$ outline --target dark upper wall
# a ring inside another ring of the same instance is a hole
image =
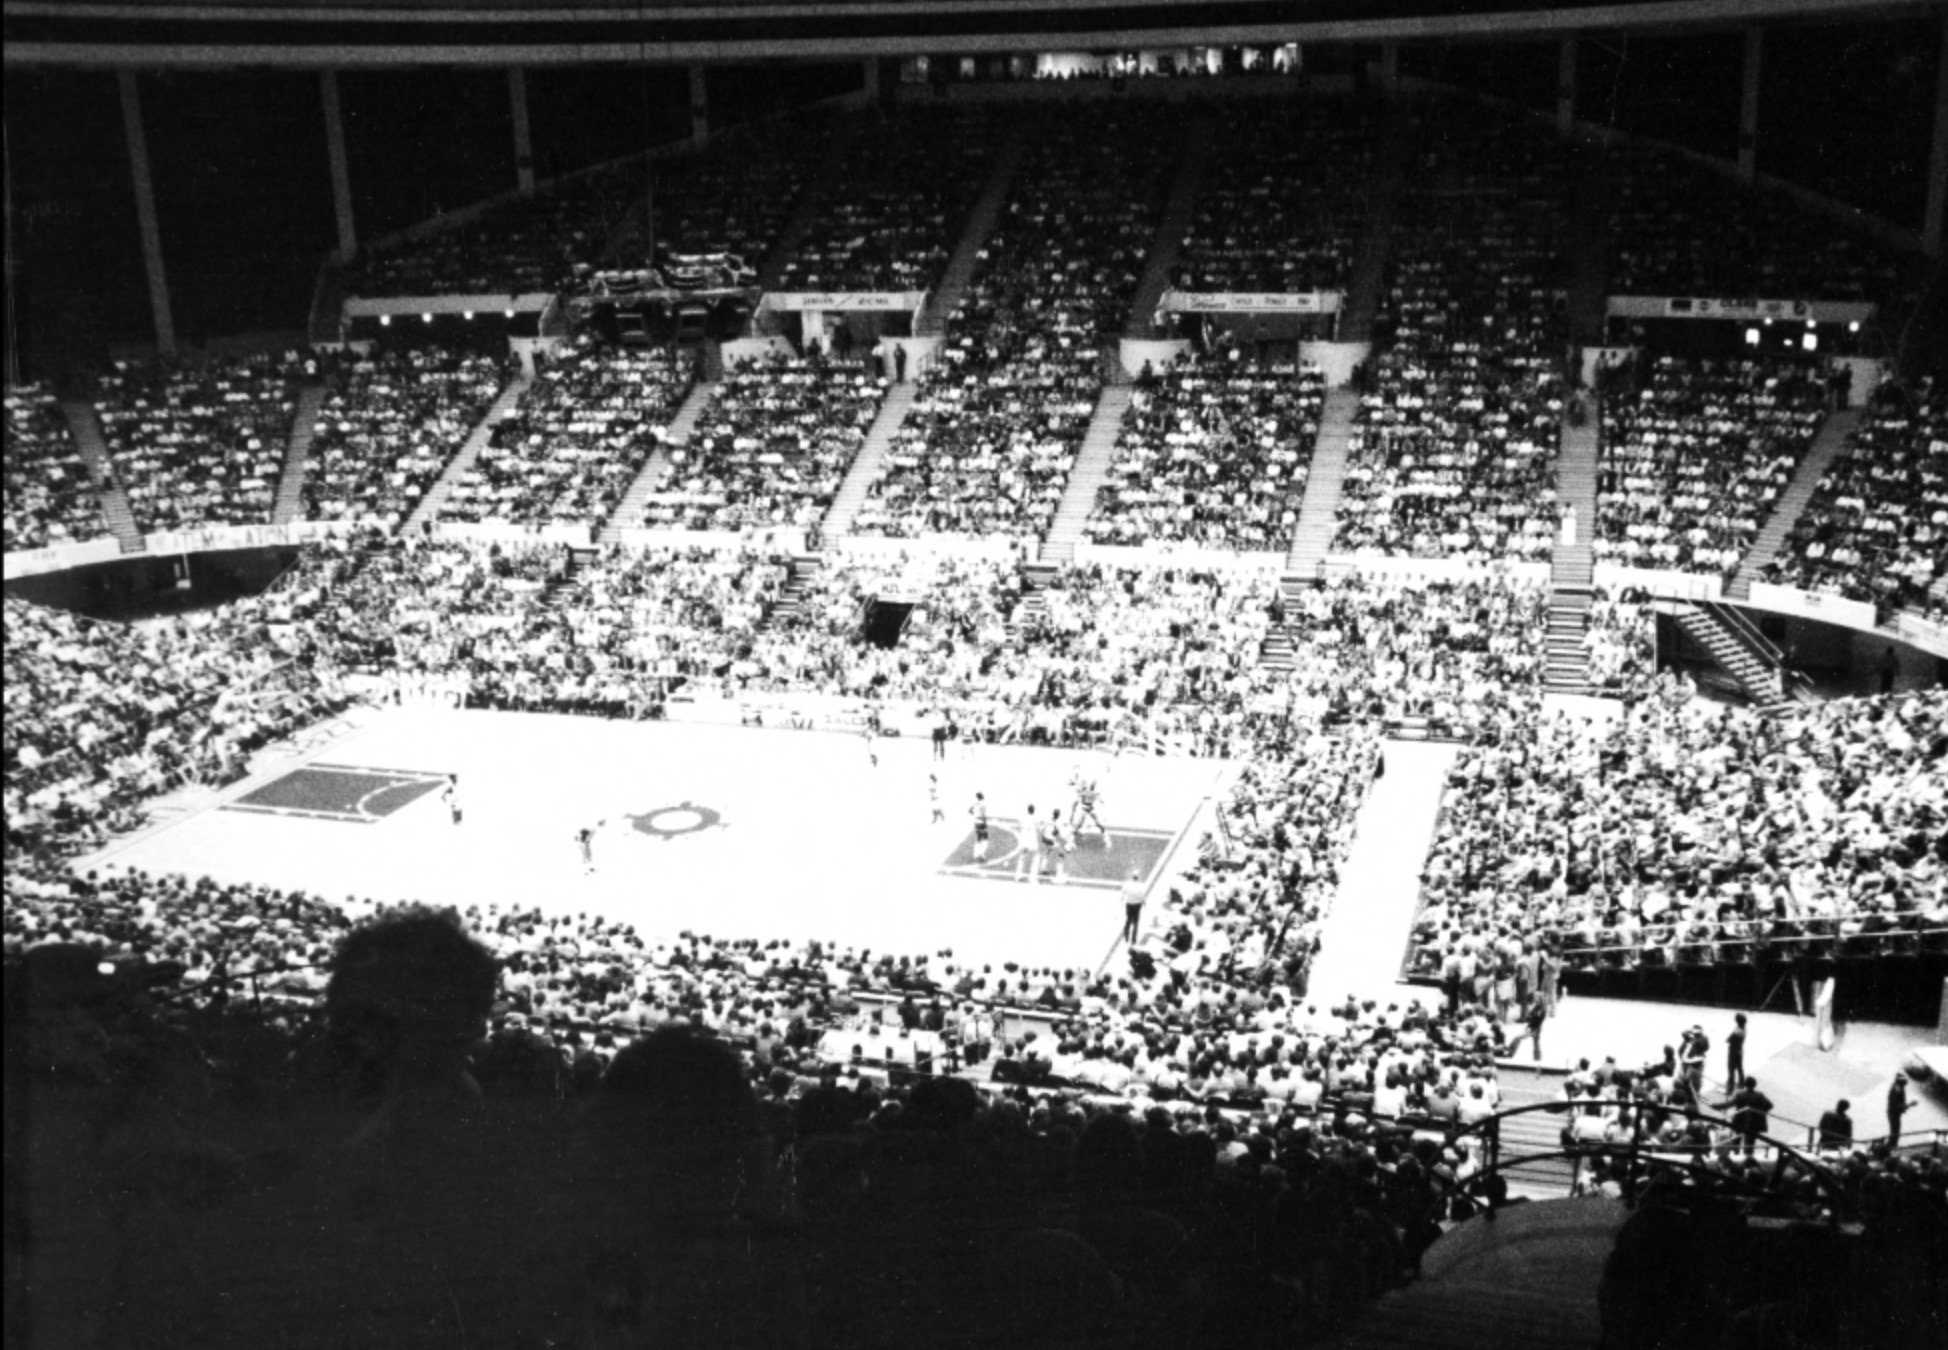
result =
[[[830,0],[827,4],[725,0],[702,4],[652,6],[572,0],[510,11],[500,0],[435,7],[427,0],[353,0],[330,8],[305,0],[246,7],[239,3],[81,5],[77,0],[7,0],[3,8],[6,65],[47,64],[382,66],[545,64],[862,56],[1109,46],[1404,40],[1462,36],[1540,36],[1580,30],[1676,28],[1926,12],[1925,0],[1557,0],[1543,7],[1514,0],[1066,0]]]

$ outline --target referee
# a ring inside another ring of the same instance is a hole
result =
[[[1133,947],[1138,938],[1146,888],[1143,883],[1141,867],[1131,869],[1129,877],[1122,889],[1125,911],[1125,920],[1122,932],[1123,939]]]

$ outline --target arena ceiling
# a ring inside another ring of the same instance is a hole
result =
[[[796,59],[1175,46],[1558,37],[1577,32],[1658,31],[1917,16],[1935,9],[1927,0],[1456,0],[1014,0],[729,0],[626,4],[602,0],[204,0],[193,4],[47,0],[4,0],[4,61],[7,66],[278,67],[487,66]]]

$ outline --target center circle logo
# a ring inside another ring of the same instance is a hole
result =
[[[668,839],[696,833],[722,825],[721,814],[712,808],[687,801],[678,805],[657,808],[640,814],[623,816],[635,830],[646,835]]]

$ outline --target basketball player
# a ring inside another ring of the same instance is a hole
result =
[[[1060,808],[1055,808],[1045,829],[1055,884],[1065,884],[1069,881],[1067,859],[1075,844],[1075,831],[1072,821],[1064,821]]]
[[[1012,855],[1016,861],[1015,873],[1019,881],[1032,884],[1039,881],[1043,870],[1045,841],[1044,823],[1036,818],[1034,805],[1026,806],[1026,815],[1021,823],[1016,849]]]
[[[978,866],[987,862],[990,846],[990,824],[987,805],[983,793],[977,792],[969,811],[974,820],[975,839],[972,851],[972,859]]]
[[[1075,806],[1071,813],[1072,832],[1079,834],[1085,819],[1100,836],[1105,850],[1112,848],[1111,836],[1101,821],[1097,809],[1099,798],[1099,789],[1095,779],[1078,766],[1072,780],[1075,797]]]
[[[861,733],[868,753],[870,764],[874,768],[878,767],[877,740],[880,731],[877,711],[868,707]]]
[[[462,825],[463,813],[458,795],[457,774],[449,774],[441,794],[442,798],[450,812],[452,824],[456,827]]]
[[[929,774],[929,794],[931,813],[930,823],[937,824],[944,822],[944,813],[941,805],[940,794],[940,788],[937,774]]]
[[[583,826],[574,836],[583,866],[584,875],[593,875],[596,870],[592,854],[592,842],[600,822],[595,826]]]

